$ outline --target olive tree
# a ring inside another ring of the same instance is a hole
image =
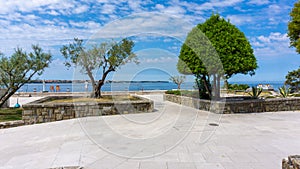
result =
[[[184,76],[172,76],[171,75],[170,80],[177,85],[177,89],[180,89],[181,88],[181,84],[185,81],[186,77]]]
[[[221,78],[227,79],[238,73],[254,75],[255,74],[254,70],[258,68],[256,59],[253,53],[253,50],[249,42],[243,33],[234,25],[217,14],[214,14],[203,23],[199,24],[189,33],[185,42],[182,46],[179,57],[179,61],[177,67],[179,71],[184,74],[192,73],[196,78],[196,82],[199,82],[198,86],[202,85],[210,97],[214,96],[216,98],[220,98],[220,82]],[[211,94],[210,84],[214,90]],[[212,78],[212,84],[209,83]],[[188,67],[189,71],[186,71]]]
[[[112,42],[109,43],[105,42],[97,45],[93,45],[90,49],[83,46],[83,40],[75,38],[73,43],[71,43],[68,45],[64,45],[60,50],[62,54],[66,60],[65,65],[69,68],[72,64],[81,68],[81,72],[88,75],[92,83],[93,90],[92,97],[98,98],[102,97],[101,94],[101,89],[105,82],[105,80],[108,74],[116,70],[123,65],[129,62],[133,62],[138,63],[136,55],[134,54],[132,50],[134,46],[134,42],[130,40],[126,39],[122,39],[120,43]],[[97,81],[93,73],[96,70],[102,70],[102,77]]]
[[[5,88],[5,92],[0,98],[0,107],[2,107],[5,102],[19,89],[26,83],[30,81],[35,75],[41,75],[46,67],[48,67],[51,61],[52,57],[51,53],[44,53],[42,49],[37,45],[32,45],[33,52],[28,53],[24,52],[21,48],[17,48],[11,57],[5,57],[2,53],[0,56],[0,75],[1,79],[0,84]]]

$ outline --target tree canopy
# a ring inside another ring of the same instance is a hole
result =
[[[299,42],[300,34],[300,1],[299,1],[294,4],[294,8],[292,10],[290,14],[291,18],[288,24],[288,36],[290,40],[290,43],[291,47],[295,47],[297,52],[300,54],[300,40]]]
[[[187,74],[193,73],[197,79],[202,79],[201,81],[195,80],[205,85],[206,92],[211,93],[208,86],[209,80],[212,76],[213,82],[213,87],[215,90],[215,96],[218,97],[220,88],[220,80],[223,76],[227,79],[238,73],[254,75],[254,71],[258,66],[251,46],[244,34],[235,26],[217,14],[214,14],[203,23],[199,24],[189,33],[185,42],[182,46],[179,57],[179,61],[177,67],[180,73]]]
[[[299,91],[300,85],[300,68],[296,69],[298,70],[292,70],[294,71],[288,72],[287,76],[286,74],[286,79],[285,84],[289,85],[291,89],[293,92],[298,91]]]
[[[101,88],[104,84],[106,78],[109,73],[117,70],[121,66],[129,62],[133,62],[138,63],[137,57],[132,51],[134,46],[134,42],[127,39],[123,39],[120,43],[112,42],[109,43],[105,42],[97,45],[93,45],[90,49],[83,46],[83,40],[75,38],[73,43],[71,43],[68,45],[64,45],[60,50],[62,54],[66,60],[65,65],[69,67],[73,64],[77,66],[81,67],[81,72],[88,75],[93,85],[93,91],[92,96],[97,98],[101,97]],[[102,70],[102,77],[96,83],[95,75],[93,74],[94,70]]]
[[[50,62],[51,62],[52,56],[50,53],[44,53],[42,49],[37,45],[32,45],[33,52],[28,53],[28,54],[21,49],[17,48],[11,57],[5,57],[2,53],[0,56],[0,75],[1,79],[0,83],[5,89],[5,93],[1,96],[0,101],[0,107],[19,89],[26,83],[30,81],[35,75],[41,75],[46,67],[48,67]]]

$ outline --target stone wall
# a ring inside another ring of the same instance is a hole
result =
[[[230,114],[235,113],[250,113],[265,112],[288,111],[293,111],[300,110],[300,98],[277,98],[269,99],[263,100],[265,99],[232,100],[214,101],[198,99],[189,97],[173,95],[169,94],[164,94],[164,100],[173,102],[202,110],[209,111],[216,113]]]
[[[4,122],[0,122],[0,129],[8,128],[20,126],[24,125],[24,121],[22,120],[18,120],[14,121],[10,121]]]
[[[23,111],[22,118],[26,124],[42,123],[70,119],[91,116],[111,115],[118,114],[138,113],[143,112],[152,112],[154,107],[153,106],[153,101],[144,98],[140,98],[140,100],[132,101],[105,102],[83,103],[47,103],[48,100],[70,98],[70,96],[54,96],[50,97],[47,97],[31,103],[23,105]]]
[[[294,156],[289,156],[288,159],[283,159],[282,162],[282,169],[300,169],[300,155],[292,155]]]

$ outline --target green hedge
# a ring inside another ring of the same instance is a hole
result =
[[[228,84],[228,89],[231,90],[245,90],[249,88],[250,88],[250,86],[246,84]]]

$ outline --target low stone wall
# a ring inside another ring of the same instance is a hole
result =
[[[21,126],[25,124],[23,120],[17,120],[15,121],[10,121],[4,122],[0,122],[0,129],[8,128]]]
[[[300,169],[300,155],[292,155],[294,156],[289,156],[288,159],[283,159],[282,162],[282,169]]]
[[[51,97],[47,97],[28,104],[23,105],[23,111],[22,118],[25,124],[29,124],[49,122],[82,117],[93,116],[109,115],[120,114],[137,113],[144,112],[152,112],[154,108],[153,105],[153,101],[145,98],[139,97],[141,100],[131,101],[103,102],[81,103],[47,103],[47,101],[55,99],[59,99],[72,98],[71,96],[53,96]]]
[[[300,98],[276,98],[263,100],[263,99],[238,100],[215,101],[205,100],[188,97],[168,94],[164,94],[164,100],[170,101],[176,103],[191,107],[198,109],[212,112],[217,113],[229,114],[236,113],[250,113],[265,112],[288,111],[293,111],[300,110]]]

